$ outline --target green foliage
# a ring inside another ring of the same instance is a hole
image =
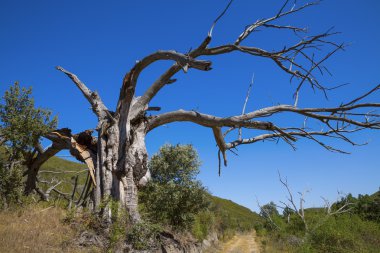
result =
[[[38,142],[41,136],[47,132],[55,128],[57,124],[57,118],[50,119],[51,117],[51,112],[47,110],[39,108],[35,108],[34,100],[31,96],[32,90],[31,88],[21,88],[17,82],[6,91],[3,98],[4,100],[0,107],[0,117],[1,125],[0,130],[1,138],[5,140],[5,144],[11,151],[11,157],[17,159],[21,158],[22,154],[32,150]]]
[[[278,211],[275,203],[274,202],[270,202],[270,203],[263,205],[260,209],[260,216],[262,216],[264,218],[268,218],[270,216],[279,216],[279,212]]]
[[[162,224],[169,225],[176,229],[182,230],[191,227],[197,213],[206,210],[209,205],[208,195],[205,189],[200,182],[195,179],[199,171],[200,163],[196,152],[191,145],[176,146],[166,145],[159,150],[159,153],[153,156],[149,163],[149,168],[152,174],[152,179],[140,193],[140,202],[143,206],[143,210],[151,221]]]
[[[152,177],[152,182],[163,184],[169,183],[171,182],[177,185],[183,185],[185,186],[190,183],[195,181],[196,177],[199,173],[200,162],[196,150],[190,145],[174,145],[167,144],[160,148],[158,154],[154,155],[151,159],[148,165],[150,169]]]
[[[22,178],[22,170],[21,166],[17,165],[16,164],[13,168],[5,167],[1,161],[0,159],[0,209],[4,209],[10,205],[20,202],[22,194],[23,187]]]
[[[135,224],[128,230],[127,235],[127,240],[132,244],[134,249],[139,250],[143,250],[148,249],[156,243],[158,235],[162,230],[162,229],[159,225],[150,223],[151,222],[141,222],[136,224]]]
[[[192,228],[192,233],[197,240],[200,241],[204,240],[214,228],[215,224],[215,218],[214,213],[213,213],[209,211],[205,211],[198,213],[195,218]]]
[[[124,241],[127,235],[126,232],[126,228],[128,224],[128,215],[125,209],[121,209],[120,207],[120,203],[117,201],[111,199],[108,204],[109,204],[111,211],[112,215],[113,213],[112,219],[112,223],[109,232],[109,242],[108,251],[110,252],[114,252],[114,250],[117,246],[117,244]]]
[[[20,88],[19,84],[15,83],[4,94],[2,103],[0,105],[0,130],[1,158],[3,162],[0,169],[0,198],[3,205],[20,201],[22,183],[23,164],[27,163],[29,159],[33,158],[31,151],[38,143],[42,135],[56,127],[57,123],[57,118],[50,119],[52,112],[39,108],[35,108],[34,101],[31,96],[32,88]]]
[[[223,239],[227,239],[233,236],[237,231],[242,232],[251,230],[261,225],[263,221],[261,217],[247,208],[239,205],[229,200],[224,199],[214,196],[210,196],[212,203],[210,210],[214,216],[214,228],[218,231],[219,237]]]
[[[343,198],[334,205],[335,208],[339,208],[347,202],[352,203],[352,212],[357,214],[361,217],[366,220],[373,221],[380,223],[380,191],[377,191],[377,192],[371,195],[364,195],[358,194],[360,195],[356,198],[354,197],[350,194]]]
[[[274,213],[271,218],[276,225],[276,229],[270,226],[264,226],[258,234],[264,237],[266,242],[266,252],[304,252],[316,253],[323,252],[336,253],[373,252],[377,252],[380,247],[380,227],[377,218],[378,213],[376,211],[378,196],[378,192],[370,196],[365,194],[355,198],[350,195],[336,203],[332,207],[334,211],[348,201],[353,204],[351,212],[332,216],[327,216],[323,208],[311,208],[305,210],[305,215],[309,230],[305,230],[305,227],[302,221],[295,213],[287,212],[282,216]],[[288,223],[288,213],[290,218]]]
[[[378,252],[380,245],[380,227],[372,222],[362,220],[359,215],[344,214],[339,216],[330,218],[324,225],[319,227],[310,237],[309,243],[316,252],[329,252],[334,253],[353,252]]]

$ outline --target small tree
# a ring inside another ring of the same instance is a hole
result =
[[[31,96],[32,92],[32,88],[21,88],[17,82],[5,92],[4,98],[4,104],[0,104],[1,136],[5,139],[5,144],[10,152],[12,157],[16,159],[27,158],[29,154],[39,143],[41,136],[53,129],[55,129],[57,124],[57,118],[55,117],[51,120],[51,111],[39,108],[35,108],[34,100]]]
[[[7,90],[4,95],[2,104],[0,104],[0,130],[1,144],[5,150],[4,154],[6,162],[3,167],[3,175],[17,175],[21,173],[24,165],[28,170],[25,174],[28,174],[27,186],[30,186],[30,191],[34,189],[36,180],[37,171],[33,171],[29,170],[33,162],[36,158],[37,151],[43,152],[40,143],[40,138],[49,131],[56,128],[57,124],[57,117],[51,118],[51,112],[41,108],[35,108],[34,100],[31,96],[32,92],[32,88],[21,88],[17,82]],[[3,182],[9,177],[1,177],[2,183],[7,184],[9,183]],[[20,185],[16,182],[8,182],[12,185]],[[20,172],[14,172],[17,168]],[[17,177],[20,181],[23,177]]]
[[[145,207],[149,218],[156,222],[167,224],[179,229],[189,227],[192,223],[196,214],[208,207],[209,203],[206,190],[196,178],[199,171],[200,162],[197,153],[191,145],[178,145],[174,146],[170,145],[166,145],[160,148],[158,154],[154,155],[150,161],[148,166],[152,174],[152,180],[148,183],[146,188],[141,192],[141,200]]]
[[[279,213],[277,209],[276,205],[272,200],[270,203],[266,204],[265,205],[260,207],[260,216],[267,218],[274,215],[279,216]]]

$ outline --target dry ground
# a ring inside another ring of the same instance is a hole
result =
[[[30,253],[59,252],[92,252],[87,250],[83,251],[76,246],[70,243],[75,236],[75,231],[68,225],[63,225],[62,220],[65,216],[65,211],[59,208],[53,207],[42,207],[30,206],[23,209],[6,211],[0,212],[0,253],[22,253],[26,252]]]
[[[238,234],[236,235],[231,239],[226,242],[221,244],[218,248],[210,251],[208,252],[223,253],[260,253],[259,247],[256,241],[256,233],[254,232],[250,232],[252,233]]]

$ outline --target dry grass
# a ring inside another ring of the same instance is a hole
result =
[[[96,252],[89,249],[83,249],[79,248],[72,243],[72,240],[75,236],[75,231],[68,225],[63,224],[62,220],[65,216],[65,211],[60,208],[54,207],[48,207],[30,206],[22,209],[0,212],[0,252],[5,253],[32,252],[30,253],[45,252]]]

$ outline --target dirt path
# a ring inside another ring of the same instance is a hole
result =
[[[253,233],[239,234],[235,235],[233,238],[226,242],[221,245],[219,251],[216,252],[220,253],[258,253],[260,252],[259,247],[256,241],[256,236],[255,232],[251,232]]]

